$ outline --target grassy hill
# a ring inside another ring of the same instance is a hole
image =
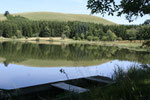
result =
[[[6,20],[6,17],[4,15],[0,14],[0,21]]]
[[[74,21],[89,22],[101,24],[110,25],[115,24],[117,23],[114,23],[105,19],[98,17],[89,15],[81,14],[66,14],[62,13],[46,12],[30,12],[26,13],[18,13],[13,15],[19,15],[27,18],[33,20],[41,20],[56,21]]]

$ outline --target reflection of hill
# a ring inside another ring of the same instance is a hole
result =
[[[110,47],[94,45],[79,44],[59,45],[51,45],[39,44],[23,43],[19,43],[3,42],[5,43],[0,43],[0,57],[5,59],[5,63],[7,64],[10,63],[14,63],[23,65],[34,66],[42,66],[44,67],[48,65],[49,66],[84,66],[97,65],[114,59],[123,60],[134,61],[142,63],[150,63],[149,58],[150,60],[150,53],[148,52],[136,51],[125,49],[120,49],[116,47]]]
[[[0,62],[4,62],[5,60],[5,59],[0,57]]]
[[[74,66],[86,66],[99,65],[107,62],[111,60],[99,60],[85,61],[74,61],[60,60],[41,60],[29,59],[31,60],[27,60],[22,62],[16,63],[16,64],[28,66],[37,67],[57,67],[61,66],[59,67],[65,66],[69,67],[69,66],[73,67],[72,66],[76,67]]]

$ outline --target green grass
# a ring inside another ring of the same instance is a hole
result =
[[[4,15],[0,14],[0,21],[6,20],[6,17]]]
[[[54,21],[65,21],[63,22],[70,21],[75,21],[88,22],[102,24],[109,25],[113,25],[117,23],[112,22],[102,18],[94,16],[83,14],[66,14],[62,13],[48,12],[30,12],[26,13],[18,13],[13,15],[20,15],[26,18],[33,20],[39,20]]]
[[[144,67],[141,67],[133,65],[134,66],[130,66],[132,67],[127,70],[129,71],[125,71],[119,67],[119,68],[114,71],[114,73],[113,77],[116,82],[115,84],[110,85],[102,87],[96,87],[89,92],[82,94],[74,94],[69,97],[64,99],[59,99],[62,100],[150,100],[150,73],[150,64],[149,67],[144,65]]]

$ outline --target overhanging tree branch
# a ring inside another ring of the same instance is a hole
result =
[[[130,22],[134,20],[139,16],[141,16],[141,17],[147,14],[150,14],[150,0],[120,0],[120,4],[117,5],[115,2],[115,0],[88,0],[87,8],[91,10],[91,14],[98,13],[103,14],[101,15],[109,14],[107,15],[111,15],[113,16],[115,11],[116,13],[117,11],[117,16],[126,15],[126,19]]]

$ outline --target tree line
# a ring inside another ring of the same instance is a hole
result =
[[[66,22],[48,21],[36,21],[30,20],[21,16],[16,16],[10,15],[8,12],[4,14],[7,18],[8,19],[4,21],[0,21],[0,36],[6,37],[9,38],[18,38],[27,37],[25,38],[32,37],[62,37],[63,39],[66,37],[71,38],[75,40],[83,40],[96,41],[100,40],[105,41],[126,40],[149,40],[150,38],[150,25],[138,25],[140,26],[132,25],[106,25],[91,23],[74,21],[74,22],[68,21],[70,22]]]

